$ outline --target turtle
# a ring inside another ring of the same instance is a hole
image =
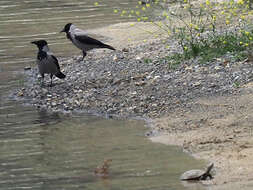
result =
[[[206,178],[213,179],[212,174],[211,176],[210,172],[214,165],[215,164],[211,163],[206,167],[208,168],[204,171],[205,170],[201,170],[195,169],[184,172],[180,177],[180,180],[204,180],[208,179]]]

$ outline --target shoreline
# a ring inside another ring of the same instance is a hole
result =
[[[154,129],[160,131],[161,135],[150,138],[152,142],[179,146],[185,151],[197,159],[202,159],[215,164],[215,173],[213,181],[202,181],[204,185],[210,186],[212,190],[223,190],[230,189],[235,190],[240,188],[244,190],[250,190],[253,186],[252,176],[253,166],[251,160],[253,153],[253,139],[251,125],[252,122],[250,118],[252,110],[247,109],[245,105],[252,107],[251,99],[253,98],[252,94],[253,90],[252,86],[253,82],[248,85],[244,86],[241,93],[235,96],[225,97],[198,98],[193,102],[210,106],[221,107],[219,112],[204,108],[198,109],[184,110],[184,112],[176,111],[169,116],[156,119]],[[233,106],[238,106],[235,111],[227,110],[226,106],[229,104]],[[190,121],[195,126],[189,129],[185,129]],[[203,116],[203,109],[205,109],[204,113],[209,116]],[[235,99],[237,100],[236,105],[233,103]],[[224,112],[221,117],[220,112]],[[246,108],[248,112],[244,112]]]
[[[154,129],[162,132],[160,136],[153,137],[149,138],[154,142],[170,145],[176,145],[182,147],[184,151],[188,152],[197,159],[202,159],[215,164],[215,173],[213,181],[204,181],[203,184],[210,186],[214,190],[239,189],[250,190],[253,186],[252,176],[253,166],[251,163],[251,158],[253,155],[253,139],[251,125],[252,122],[250,117],[253,112],[253,110],[246,107],[246,105],[250,107],[253,106],[251,102],[253,89],[252,87],[253,83],[250,83],[244,86],[238,95],[226,97],[217,97],[201,98],[194,100],[192,104],[197,104],[207,106],[207,107],[199,109],[201,107],[193,109],[181,111],[176,111],[169,116],[156,119]],[[192,128],[186,129],[191,121]],[[227,108],[231,105],[230,109]]]
[[[47,87],[41,88],[37,80],[37,72],[36,68],[27,73],[29,79],[24,88],[18,91],[16,95],[30,100],[33,106],[53,111],[60,111],[64,110],[68,112],[78,109],[104,115],[104,114],[128,117],[132,115],[145,118],[152,119],[148,125],[152,130],[146,135],[160,134],[149,138],[154,142],[181,146],[196,158],[208,160],[214,162],[216,173],[214,180],[207,182],[214,189],[237,189],[251,184],[253,166],[250,165],[250,160],[246,161],[253,153],[253,139],[248,138],[251,124],[250,114],[253,110],[250,109],[253,87],[251,80],[251,74],[252,69],[249,63],[240,62],[223,65],[223,60],[217,60],[217,62],[204,65],[199,65],[197,60],[190,60],[179,65],[175,68],[171,68],[161,58],[177,50],[177,45],[173,40],[167,41],[172,46],[170,50],[165,49],[161,39],[151,38],[143,42],[151,34],[146,34],[145,28],[150,28],[150,24],[139,23],[137,28],[133,27],[129,28],[133,23],[121,23],[90,31],[96,35],[105,34],[106,42],[118,49],[115,53],[108,50],[96,50],[89,52],[85,61],[81,63],[77,61],[78,57],[60,60],[61,69],[67,76],[65,81],[55,79],[53,88]],[[241,84],[240,89],[232,85],[235,80]],[[227,164],[226,159],[232,160]],[[239,138],[241,144],[236,143]],[[129,41],[130,36],[135,37]],[[247,119],[239,119],[247,116]]]

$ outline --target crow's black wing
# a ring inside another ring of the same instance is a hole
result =
[[[104,46],[105,44],[100,41],[93,38],[89,37],[85,35],[75,35],[75,39],[79,41],[84,44],[95,45],[100,46]]]
[[[52,59],[53,57],[54,63],[60,71],[60,67],[57,59],[54,55],[51,55]]]

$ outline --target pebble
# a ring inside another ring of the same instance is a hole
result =
[[[31,67],[25,67],[24,70],[26,71],[31,70]]]

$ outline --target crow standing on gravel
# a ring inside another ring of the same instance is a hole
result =
[[[111,46],[103,43],[102,42],[90,37],[85,34],[88,34],[84,31],[78,28],[74,25],[71,23],[67,23],[61,32],[65,32],[68,39],[71,40],[74,45],[78,48],[82,50],[83,54],[82,61],[87,54],[86,52],[92,49],[97,48],[107,48],[112,50],[116,50]]]
[[[39,50],[37,56],[37,62],[40,75],[41,73],[42,79],[42,85],[44,81],[44,74],[50,74],[51,81],[50,86],[52,86],[52,81],[53,75],[61,79],[65,78],[65,75],[60,71],[60,67],[57,59],[50,51],[47,42],[44,40],[41,40],[37,41],[30,42],[33,44],[37,45],[37,46]]]

